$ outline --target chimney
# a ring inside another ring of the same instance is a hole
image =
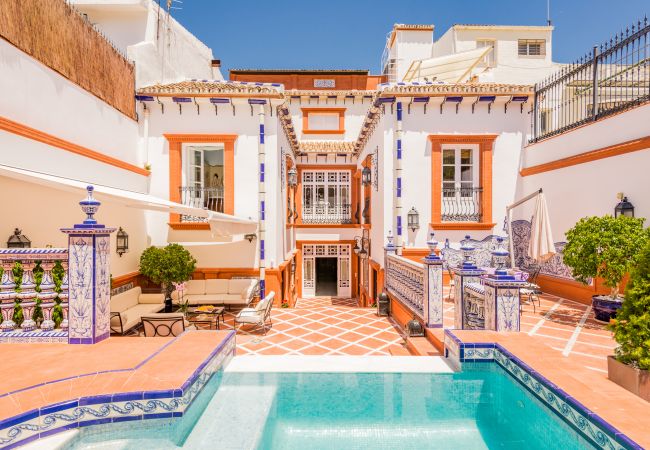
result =
[[[212,78],[216,80],[223,80],[223,76],[220,69],[221,65],[221,60],[217,59],[211,59],[211,64]]]

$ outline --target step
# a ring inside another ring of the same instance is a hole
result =
[[[412,354],[416,356],[442,356],[441,352],[425,337],[407,337],[407,347]]]
[[[411,354],[407,348],[401,345],[391,345],[388,349],[389,353],[393,356],[411,356]]]

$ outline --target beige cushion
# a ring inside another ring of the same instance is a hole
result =
[[[110,303],[110,312],[121,312],[127,310],[132,307],[138,304],[138,299],[141,293],[141,288],[139,287],[128,290],[112,297]]]
[[[235,322],[239,323],[260,324],[262,323],[262,315],[253,308],[245,308],[235,317]]]
[[[205,294],[205,280],[190,280],[186,282],[186,288],[184,292],[185,295],[200,295]]]
[[[267,297],[265,297],[265,298],[259,301],[255,307],[255,309],[258,313],[262,313],[266,308],[270,299]]]
[[[111,317],[110,322],[110,326],[115,329],[118,330],[121,324],[123,325],[128,322],[128,315],[127,311],[120,312],[120,316],[120,317],[116,317],[118,316]],[[119,321],[121,316],[121,322]]]
[[[251,283],[255,283],[255,280],[249,279],[230,279],[228,289],[228,294],[237,294],[241,296],[243,292],[245,292],[251,284]]]
[[[223,304],[234,305],[248,305],[251,301],[247,298],[242,298],[242,296],[238,294],[224,294],[220,296],[218,297],[220,297]]]
[[[205,294],[224,294],[228,293],[229,284],[229,280],[225,279],[209,279],[205,281]]]
[[[140,294],[138,301],[138,303],[143,304],[143,303],[147,304],[164,303],[164,294],[160,293],[161,294]]]

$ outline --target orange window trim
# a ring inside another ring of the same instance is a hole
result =
[[[220,143],[224,144],[224,214],[234,214],[234,145],[238,136],[233,134],[164,134],[163,136],[167,139],[169,146],[169,197],[171,201],[181,203],[180,189],[182,181],[182,144],[193,143],[199,144],[206,143]],[[170,226],[174,229],[206,229],[204,223],[202,227],[197,228],[194,224],[185,224],[181,222],[179,214],[172,213],[170,216]]]
[[[297,172],[298,182],[295,191],[295,203],[294,208],[297,215],[294,225],[297,229],[303,227],[307,228],[311,227],[311,224],[303,224],[302,219],[303,187],[302,180],[303,179],[302,175],[303,171],[334,170],[343,171],[347,170],[351,172],[351,187],[354,187],[353,176],[356,169],[356,165],[321,165],[297,165]],[[351,189],[351,206],[359,203],[358,197],[359,193],[355,189]],[[318,228],[328,228],[333,226],[327,226],[320,224],[316,224]],[[350,224],[348,225],[354,225],[348,228],[354,228],[358,227],[358,224]],[[354,212],[351,211],[352,216],[354,220]],[[335,225],[335,227],[342,227],[342,225]]]
[[[488,230],[496,226],[492,221],[492,165],[493,147],[497,134],[467,135],[436,135],[428,135],[431,146],[431,227],[435,229],[464,230],[476,229],[481,230]],[[481,203],[482,219],[480,223],[474,222],[442,222],[441,218],[442,196],[442,148],[443,144],[462,144],[479,145],[479,181],[482,188]]]
[[[302,134],[345,134],[345,114],[346,108],[301,108],[302,114]],[[309,113],[336,113],[339,117],[339,124],[338,129],[313,130],[309,128]]]
[[[642,138],[636,139],[613,145],[589,151],[568,157],[537,165],[521,169],[520,174],[523,177],[560,169],[616,156],[641,150],[650,149],[650,135]]]
[[[54,147],[106,164],[144,176],[150,176],[150,171],[118,159],[107,155],[98,151],[92,150],[57,137],[36,129],[0,116],[0,129],[17,135],[43,143],[50,146]]]

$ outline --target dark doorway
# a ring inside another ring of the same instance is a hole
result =
[[[316,285],[315,294],[318,296],[337,296],[337,258],[333,257],[320,257],[316,258]]]

